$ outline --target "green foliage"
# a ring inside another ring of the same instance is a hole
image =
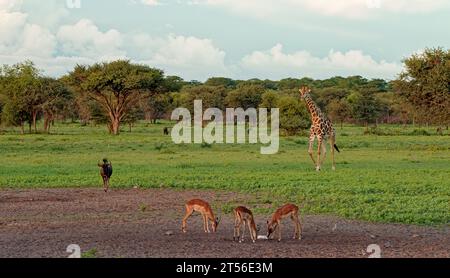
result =
[[[95,248],[89,250],[85,252],[84,251],[81,255],[81,258],[85,259],[96,258],[97,258],[98,250]]]
[[[373,94],[368,93],[364,94],[358,93],[354,93],[348,97],[348,101],[351,107],[353,117],[360,122],[365,123],[367,127],[367,125],[374,122],[378,117],[382,110],[382,106],[381,102],[376,99]]]
[[[277,105],[280,110],[280,127],[286,131],[288,135],[294,135],[299,131],[303,129],[308,129],[311,125],[308,111],[306,107],[303,102],[296,98],[289,96],[283,96],[278,100]]]
[[[445,125],[450,124],[450,113],[448,113],[450,106],[450,50],[445,50],[441,48],[435,49],[426,49],[423,53],[415,54],[404,60],[405,70],[394,83],[394,88],[396,92],[406,99],[408,103],[414,107],[416,115],[417,122]]]
[[[266,91],[262,96],[260,107],[270,109],[275,108],[279,108],[277,107],[279,99],[279,95],[277,92],[273,91]]]
[[[236,90],[229,92],[225,100],[227,107],[240,107],[245,110],[249,108],[258,108],[261,103],[263,94],[265,93],[265,89],[263,86],[254,84],[240,84]]]
[[[205,83],[206,86],[220,86],[224,87],[228,89],[233,89],[236,87],[237,83],[236,81],[229,78],[219,77],[215,77],[207,80]]]
[[[213,108],[226,109],[224,101],[227,91],[225,87],[221,86],[213,86],[201,85],[199,86],[192,86],[184,87],[181,94],[178,99],[179,103],[179,107],[184,107],[188,109],[193,113],[194,105],[195,100],[203,100],[203,106],[207,108]]]

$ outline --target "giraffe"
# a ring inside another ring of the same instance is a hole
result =
[[[322,113],[320,109],[315,103],[310,95],[311,91],[308,87],[302,87],[300,90],[300,95],[305,101],[307,105],[309,111],[311,115],[312,125],[310,130],[309,145],[309,154],[316,168],[316,172],[321,170],[321,166],[325,159],[327,151],[326,146],[326,141],[330,141],[329,142],[331,146],[332,166],[333,171],[336,170],[335,158],[334,154],[334,150],[340,152],[340,151],[336,144],[336,132],[331,121]],[[314,158],[313,151],[313,146],[316,137],[318,140],[318,157],[317,162]],[[323,158],[320,156],[323,151]]]

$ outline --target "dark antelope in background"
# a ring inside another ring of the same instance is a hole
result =
[[[108,159],[103,159],[103,163],[99,163],[98,165],[100,168],[100,174],[103,180],[103,183],[105,192],[108,192],[109,188],[109,181],[112,175],[113,171],[112,167],[112,163],[107,160]]]

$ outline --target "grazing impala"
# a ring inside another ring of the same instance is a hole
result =
[[[240,206],[234,209],[235,219],[235,224],[233,240],[239,240],[239,242],[243,242],[244,241],[245,233],[245,228],[247,224],[249,229],[252,241],[255,243],[257,238],[257,230],[253,215],[253,214],[250,210],[245,207]],[[242,224],[243,228],[242,237],[240,237],[240,233]]]
[[[268,229],[268,233],[267,237],[270,239],[273,235],[276,229],[278,229],[278,241],[281,241],[281,221],[283,218],[290,217],[294,223],[295,229],[294,239],[298,239],[301,240],[302,236],[302,228],[299,219],[299,214],[298,216],[299,208],[295,205],[291,204],[287,204],[276,211],[273,215],[270,221],[267,221]]]
[[[190,201],[186,204],[186,214],[183,219],[182,226],[182,231],[186,234],[187,219],[195,212],[199,212],[203,217],[204,229],[205,233],[210,233],[209,226],[209,222],[213,223],[212,224],[212,228],[213,232],[216,232],[220,219],[215,217],[210,205],[205,201],[199,199],[195,199]]]

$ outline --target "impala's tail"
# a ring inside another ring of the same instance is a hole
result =
[[[334,149],[335,147],[336,151],[340,153],[340,151],[337,145],[335,143],[334,145]]]

